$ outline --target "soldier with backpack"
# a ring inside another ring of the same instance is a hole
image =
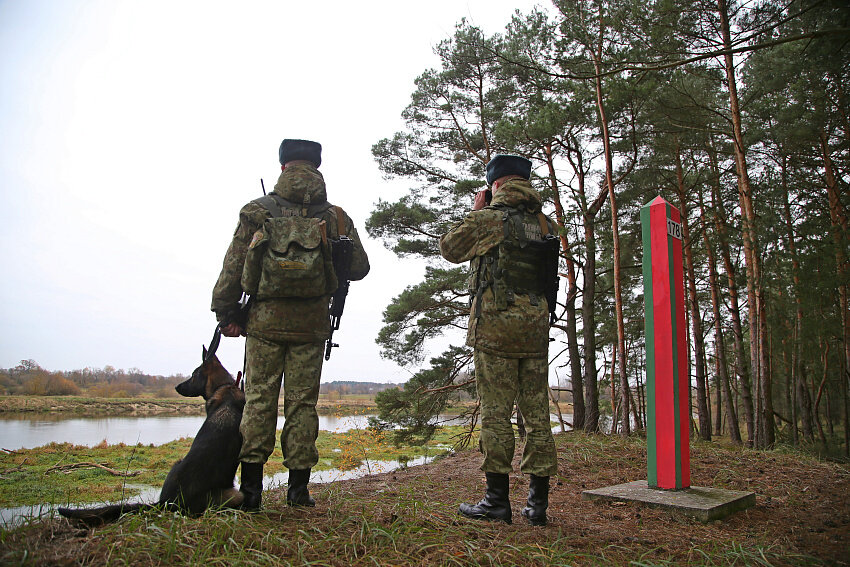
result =
[[[470,518],[512,522],[509,494],[509,477],[515,444],[511,419],[514,402],[522,413],[527,429],[527,438],[520,466],[522,472],[530,475],[528,499],[522,514],[532,525],[546,525],[547,519],[549,477],[557,472],[556,451],[550,425],[548,390],[548,327],[554,320],[557,290],[557,264],[560,243],[554,223],[541,212],[542,199],[530,184],[531,162],[521,156],[497,155],[486,164],[486,178],[493,199],[485,202],[485,190],[477,193],[473,211],[440,239],[441,256],[453,263],[470,262],[469,286],[471,305],[466,344],[474,349],[475,376],[481,407],[480,449],[485,457],[481,469],[486,473],[485,497],[477,504],[461,504],[459,513]]]
[[[213,291],[212,306],[225,336],[246,335],[246,403],[240,428],[243,438],[241,453],[241,491],[245,495],[243,509],[258,510],[261,503],[263,467],[274,448],[280,390],[283,382],[285,423],[281,437],[284,464],[289,470],[287,504],[295,506],[315,506],[307,488],[311,470],[319,459],[315,443],[318,433],[317,404],[325,341],[330,337],[329,303],[331,296],[342,282],[337,276],[345,272],[349,280],[363,279],[369,271],[368,259],[351,219],[343,210],[327,202],[325,182],[318,168],[321,163],[321,145],[313,141],[284,139],[278,153],[283,170],[272,193],[249,202],[240,210],[238,225],[224,259],[222,270]],[[252,297],[246,321],[240,316],[240,303],[243,293]],[[347,266],[333,266],[334,256],[346,258]]]

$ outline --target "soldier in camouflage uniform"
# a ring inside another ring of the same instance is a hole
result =
[[[245,496],[244,509],[258,510],[261,502],[263,466],[274,449],[280,390],[283,381],[285,423],[281,437],[284,464],[289,470],[288,505],[315,506],[307,488],[311,468],[319,461],[315,443],[318,432],[317,404],[323,358],[323,344],[330,334],[329,294],[311,298],[295,297],[252,300],[245,327],[238,322],[239,302],[244,290],[242,286],[243,271],[249,249],[258,238],[258,232],[273,214],[266,205],[271,197],[286,213],[296,214],[309,203],[310,213],[303,215],[321,219],[329,239],[339,237],[340,228],[354,242],[349,279],[360,280],[369,272],[369,262],[352,221],[342,210],[327,203],[325,182],[318,168],[321,162],[321,147],[317,142],[287,139],[281,143],[279,153],[282,172],[271,196],[247,203],[239,212],[239,221],[223,262],[223,267],[213,291],[212,308],[222,325],[222,335],[233,336],[246,335],[246,402],[240,429],[244,439],[241,454],[241,490]]]
[[[520,467],[522,472],[531,475],[527,505],[521,513],[533,525],[546,525],[549,477],[557,471],[556,451],[550,425],[547,363],[549,314],[543,291],[528,274],[535,273],[535,256],[520,257],[512,264],[499,264],[499,254],[507,255],[500,246],[510,239],[542,240],[545,233],[556,234],[555,224],[541,213],[541,198],[529,183],[531,161],[518,156],[497,155],[486,166],[487,180],[492,192],[492,202],[485,207],[484,191],[478,192],[473,211],[440,239],[441,256],[454,264],[471,260],[470,277],[471,308],[466,345],[474,348],[475,373],[482,415],[480,442],[487,485],[485,496],[477,505],[461,504],[459,513],[471,518],[511,522],[511,509],[508,496],[509,476],[515,443],[511,417],[515,401],[524,418],[528,433]]]

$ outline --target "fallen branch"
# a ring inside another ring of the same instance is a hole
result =
[[[16,467],[11,468],[0,471],[0,477],[8,473],[15,472],[19,472],[23,471],[23,468],[27,463],[28,458],[24,458],[23,462],[21,462],[21,464]]]
[[[129,471],[125,473],[108,467],[99,463],[89,462],[81,462],[64,465],[53,466],[45,471],[45,475],[55,471],[68,472],[75,469],[90,468],[100,468],[115,476],[128,477],[138,476],[142,471]]]

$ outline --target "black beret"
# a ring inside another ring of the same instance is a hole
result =
[[[515,155],[500,154],[493,157],[486,165],[486,183],[491,186],[494,181],[508,175],[517,175],[526,179],[530,179],[531,169],[531,161],[523,157]]]
[[[279,151],[279,160],[282,166],[291,161],[304,160],[312,162],[318,168],[321,163],[321,145],[316,142],[306,140],[292,139],[284,139],[281,144]]]

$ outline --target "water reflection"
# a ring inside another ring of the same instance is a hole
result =
[[[172,416],[67,418],[59,415],[45,415],[19,414],[0,416],[0,448],[13,450],[39,447],[53,442],[60,443],[66,442],[86,446],[94,446],[104,441],[108,444],[124,443],[128,445],[143,444],[161,445],[183,437],[194,437],[204,421],[204,416]],[[337,416],[331,415],[319,415],[319,429],[332,432],[342,432],[355,428],[364,428],[368,426],[368,415]],[[282,415],[278,420],[278,429],[282,429],[284,421]]]
[[[69,417],[59,414],[34,415],[30,414],[0,414],[0,448],[13,450],[40,447],[52,442],[61,443],[66,442],[90,447],[101,443],[105,440],[107,444],[146,445],[160,445],[185,437],[194,437],[204,420],[204,416],[85,417]],[[369,415],[319,415],[319,426],[321,430],[337,433],[368,427]],[[434,419],[437,425],[455,425],[466,423],[455,416],[440,416]],[[279,416],[277,428],[282,429],[284,422],[283,416]],[[572,414],[564,414],[565,421],[572,420]],[[556,423],[558,417],[553,414],[550,419]],[[561,426],[555,426],[552,431],[559,432]]]
[[[313,471],[310,476],[310,483],[327,483],[358,478],[373,474],[386,473],[401,468],[426,464],[434,460],[434,454],[412,458],[403,462],[396,460],[373,460],[364,462],[358,467],[344,471],[336,469]],[[288,482],[288,471],[264,477],[263,484],[265,490],[280,487]]]

